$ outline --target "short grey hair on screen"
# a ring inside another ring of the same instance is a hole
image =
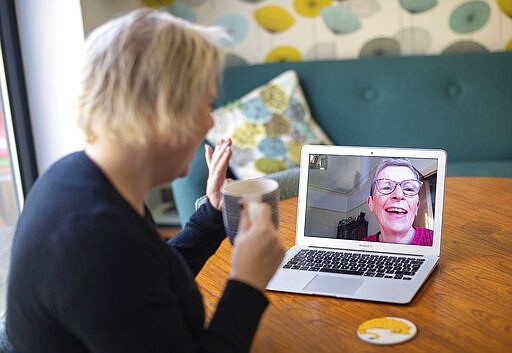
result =
[[[378,164],[373,177],[370,190],[370,196],[373,196],[375,185],[374,183],[381,171],[388,167],[393,166],[397,166],[406,167],[410,169],[413,173],[416,180],[420,180],[420,176],[418,172],[409,159],[405,158],[385,158]]]
[[[166,12],[143,8],[108,22],[94,30],[86,40],[86,49],[81,88],[78,99],[78,124],[85,136],[85,140],[90,143],[101,137],[117,140],[123,143],[142,146],[147,145],[152,136],[169,137],[169,144],[186,141],[187,136],[191,135],[197,125],[193,118],[196,111],[207,90],[215,84],[224,67],[225,54],[219,43],[223,39],[229,38],[225,31],[218,27],[209,27],[193,24],[173,16]]]

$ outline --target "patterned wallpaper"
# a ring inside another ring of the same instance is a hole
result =
[[[295,0],[139,0],[141,5],[163,8],[173,14],[197,23],[225,26],[234,40],[223,44],[229,53],[228,65],[252,63],[362,57],[366,56],[439,54],[464,51],[493,51],[512,50],[512,0]]]

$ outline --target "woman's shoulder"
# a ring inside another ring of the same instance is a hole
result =
[[[433,231],[430,229],[426,228],[416,227],[415,229],[415,233],[416,235],[431,236],[433,235]]]
[[[433,231],[427,228],[424,228],[419,227],[415,228],[415,234],[414,238],[412,242],[413,245],[422,245],[431,246],[433,242]]]
[[[96,179],[103,181],[108,180],[99,167],[88,157],[84,150],[73,152],[61,158],[51,165],[41,178],[43,180],[50,180],[62,182],[67,180],[82,181],[90,181]]]
[[[135,244],[134,248],[145,242],[155,243],[159,241],[157,232],[148,221],[140,216],[116,190],[108,180],[86,156],[83,152],[76,152],[65,157],[57,162],[44,173],[30,191],[19,220],[18,238],[31,242],[35,239],[40,242],[46,242],[54,244],[60,248],[77,249],[119,247]]]
[[[368,236],[365,237],[359,240],[363,241],[369,241],[376,242],[377,240],[377,234],[379,233],[374,234],[369,236]]]

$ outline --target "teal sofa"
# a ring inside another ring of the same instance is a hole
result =
[[[379,57],[344,60],[279,63],[232,67],[225,70],[215,106],[219,106],[236,99],[255,88],[264,84],[282,72],[291,69],[296,71],[313,116],[335,145],[440,148],[448,151],[448,163],[447,172],[449,176],[489,176],[512,177],[512,52],[482,52],[433,56]],[[192,163],[189,176],[173,181],[172,188],[181,223],[186,222],[194,210],[194,201],[204,194],[207,170],[201,147]]]

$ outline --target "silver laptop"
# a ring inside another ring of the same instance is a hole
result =
[[[296,234],[296,244],[287,253],[280,267],[267,286],[268,290],[396,303],[409,303],[435,267],[440,257],[443,205],[446,168],[446,151],[439,150],[355,147],[306,145],[302,148],[300,172]]]

